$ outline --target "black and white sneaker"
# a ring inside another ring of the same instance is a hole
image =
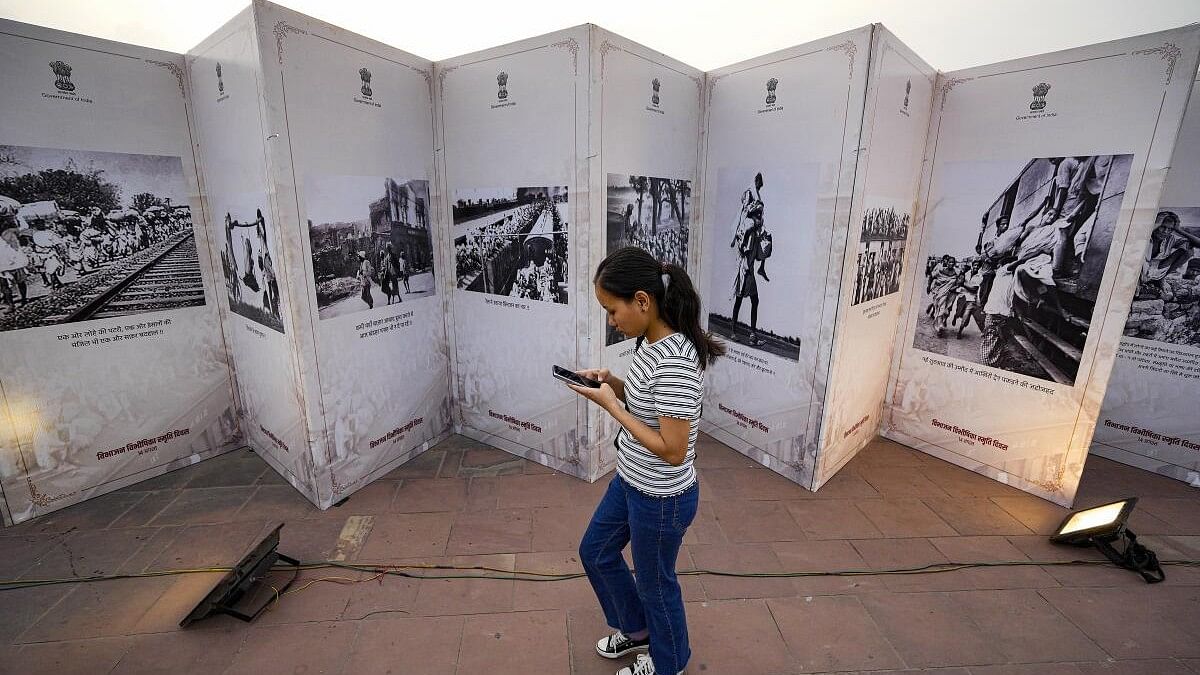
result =
[[[624,668],[618,671],[616,675],[656,675],[656,671],[652,660],[650,656],[646,654],[639,654],[632,666]],[[679,675],[683,675],[682,671]]]
[[[648,637],[641,640],[633,640],[619,631],[599,640],[596,646],[597,653],[603,657],[611,659],[619,658],[635,651],[647,650],[649,645]]]

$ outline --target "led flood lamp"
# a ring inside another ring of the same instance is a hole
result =
[[[1124,529],[1128,517],[1137,502],[1137,498],[1131,498],[1095,507],[1073,512],[1066,517],[1051,537],[1051,542],[1076,545],[1090,545],[1092,537],[1104,537],[1118,535]]]
[[[210,591],[178,624],[183,627],[217,613],[227,614],[243,621],[250,622],[257,618],[280,595],[290,587],[298,575],[300,562],[277,551],[283,523],[268,525],[246,552],[236,566],[219,579]],[[291,574],[286,583],[273,596],[255,608],[243,609],[238,602],[255,594],[256,590],[263,587],[265,578],[279,561],[291,567]]]
[[[1137,541],[1136,535],[1126,527],[1127,520],[1137,502],[1136,496],[1106,504],[1073,512],[1065,518],[1049,539],[1054,543],[1078,546],[1095,546],[1111,561],[1118,566],[1137,572],[1149,583],[1156,583],[1165,580],[1165,574],[1155,554]],[[1111,544],[1120,538],[1124,543],[1122,550],[1118,550]]]

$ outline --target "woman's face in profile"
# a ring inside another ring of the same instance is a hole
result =
[[[638,298],[624,299],[610,293],[598,285],[593,284],[594,293],[598,301],[606,311],[608,324],[621,332],[627,337],[636,337],[644,334],[649,324],[649,312],[639,303]]]

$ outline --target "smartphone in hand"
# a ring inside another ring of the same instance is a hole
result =
[[[553,376],[558,379],[567,383],[579,386],[593,388],[599,388],[601,383],[593,379],[582,376],[570,370],[554,364],[552,371]]]

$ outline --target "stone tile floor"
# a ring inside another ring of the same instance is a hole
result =
[[[288,596],[251,626],[220,616],[179,631],[176,623],[213,583],[209,574],[48,586],[0,593],[0,673],[197,673],[612,674],[621,665],[595,656],[592,645],[607,629],[586,580],[546,583],[505,580],[417,580],[394,577],[357,584],[318,583]],[[1150,587],[1130,572],[1104,567],[1027,566],[971,569],[923,575],[762,579],[696,576],[682,577],[694,655],[687,672],[726,675],[837,672],[931,672],[946,675],[1134,674],[1165,675],[1200,673],[1200,568],[1169,567],[1167,582]],[[231,564],[269,520],[285,521],[280,551],[309,561],[340,553],[352,562],[478,564],[505,570],[578,571],[577,542],[609,478],[590,485],[457,435],[323,513],[311,506],[249,450],[233,452],[0,532],[0,579],[55,578]],[[908,567],[947,561],[1065,560],[1098,552],[1055,548],[1046,537],[1068,511],[889,441],[876,440],[818,493],[810,493],[703,436],[697,462],[702,482],[702,506],[680,556],[679,570],[798,571]],[[1163,559],[1200,559],[1200,490],[1093,456],[1085,469],[1077,507],[1127,496],[1142,497],[1130,525]],[[350,517],[369,534],[359,543],[339,541]],[[304,571],[301,583],[325,576],[366,577],[351,571]]]

